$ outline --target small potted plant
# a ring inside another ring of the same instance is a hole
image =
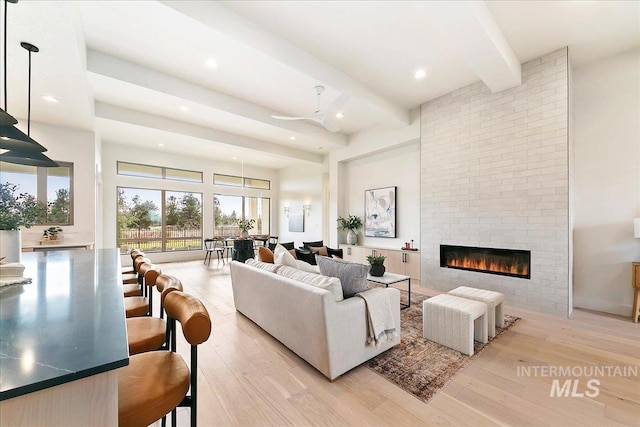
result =
[[[46,229],[45,229],[42,236],[48,238],[48,240],[53,241],[57,241],[58,239],[58,233],[60,233],[64,230],[60,227],[54,226],[52,226]]]
[[[6,182],[0,184],[0,257],[5,257],[7,262],[20,262],[21,243],[20,227],[30,228],[38,222],[44,215],[46,211],[46,206],[38,202],[34,196],[24,193],[16,193],[18,189],[17,185]]]
[[[338,217],[338,230],[348,230],[347,237],[347,243],[351,245],[357,245],[357,236],[356,231],[363,226],[362,220],[358,217],[354,215],[350,215],[346,218],[342,217]]]
[[[249,230],[253,229],[254,228],[255,220],[253,219],[249,219],[245,220],[237,220],[237,224],[241,231],[241,238],[248,238],[249,236]]]
[[[380,277],[384,275],[385,271],[384,260],[387,258],[383,255],[370,255],[366,257],[366,258],[370,265],[371,265],[370,270],[370,274],[373,276]]]

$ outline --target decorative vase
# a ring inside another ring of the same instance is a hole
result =
[[[242,230],[241,233],[241,238],[245,239],[249,237],[249,232],[246,230]]]
[[[371,265],[370,268],[370,272],[371,276],[379,277],[383,276],[386,270],[384,265]]]
[[[349,230],[347,234],[347,243],[350,245],[357,245],[357,235],[354,230]]]
[[[0,230],[0,258],[5,256],[4,262],[20,262],[21,258],[21,230]]]

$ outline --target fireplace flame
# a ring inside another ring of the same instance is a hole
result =
[[[450,259],[448,260],[447,265],[451,267],[456,267],[488,271],[521,275],[528,275],[528,265],[524,264],[509,263],[502,261],[491,260],[486,257],[477,258],[463,257]]]

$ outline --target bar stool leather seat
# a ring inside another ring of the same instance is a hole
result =
[[[139,284],[138,286],[137,282],[136,284],[127,284],[123,285],[124,298],[125,297],[129,297],[140,296],[142,295],[142,291]]]
[[[126,297],[124,300],[125,312],[127,318],[138,317],[147,315],[149,310],[148,302],[147,298],[139,296],[133,296],[131,297]]]
[[[125,368],[118,370],[118,391],[119,427],[137,427],[151,424],[164,414],[171,412],[174,408],[180,404],[190,387],[190,371],[183,359],[177,354],[170,351],[160,351],[138,354],[129,358],[129,365]],[[144,382],[140,379],[141,373],[144,373]]]
[[[127,335],[130,355],[161,349],[168,337],[167,325],[162,316],[158,318],[144,316],[142,317],[134,317],[126,319]],[[156,279],[156,284],[162,283],[161,304],[168,294],[174,291],[182,291],[183,289],[181,282],[173,276],[161,275]]]
[[[127,335],[130,355],[157,350],[164,344],[166,335],[166,323],[163,319],[150,317],[133,317],[126,320]]]

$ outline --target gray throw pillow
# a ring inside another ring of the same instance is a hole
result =
[[[349,298],[359,292],[362,292],[368,289],[367,277],[369,269],[369,266],[333,258],[318,256],[316,258],[319,269],[321,275],[333,277],[337,277],[340,281],[342,286],[344,298]]]

